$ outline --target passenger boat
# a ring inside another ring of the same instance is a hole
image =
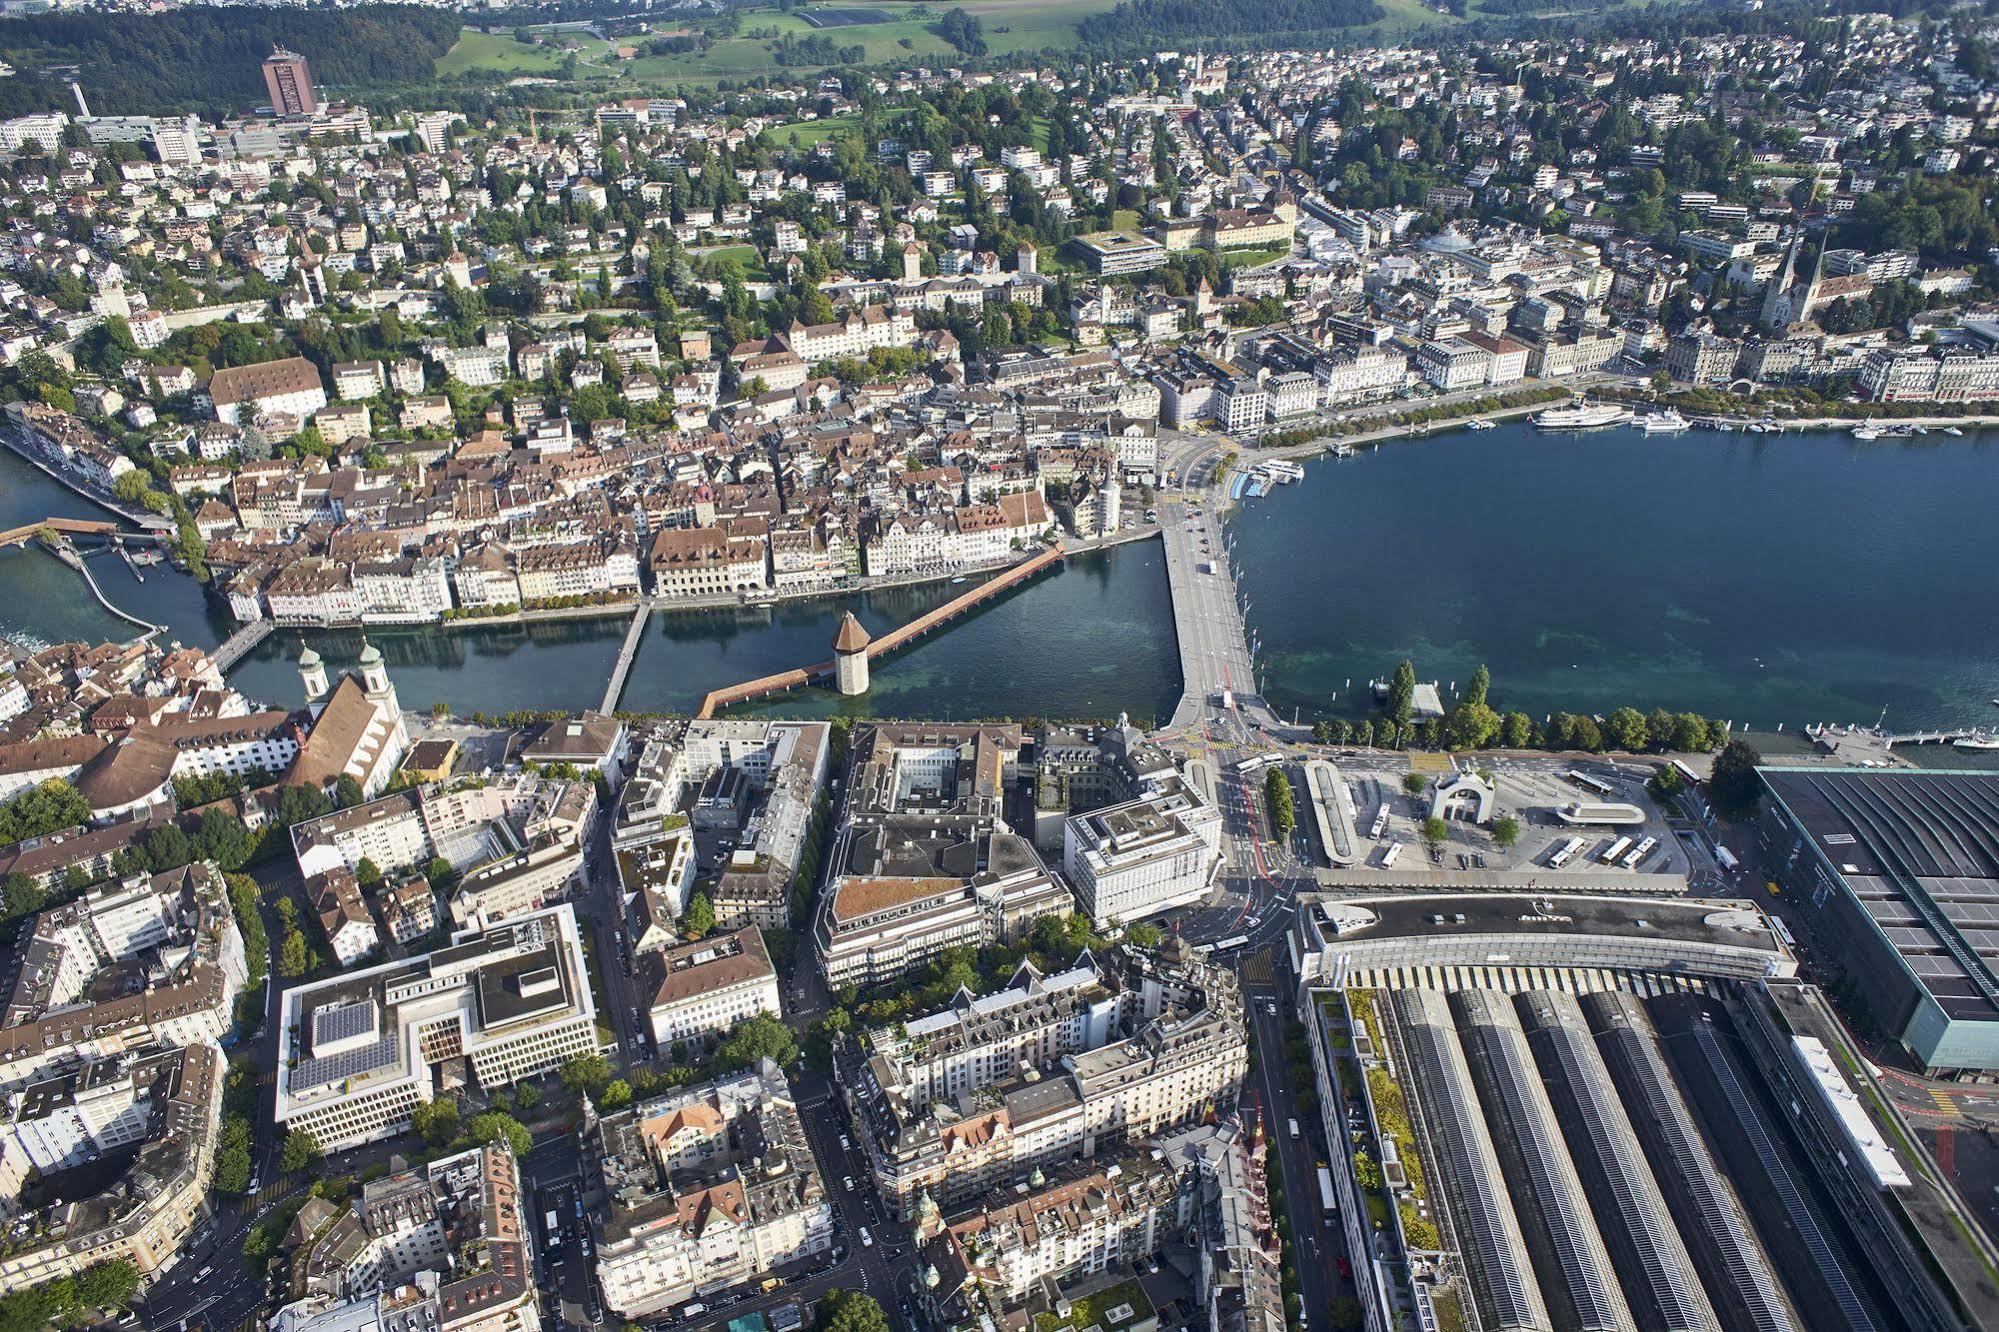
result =
[[[1691,428],[1691,423],[1675,409],[1668,408],[1663,411],[1649,413],[1639,418],[1637,425],[1646,433],[1663,433],[1684,431]]]
[[[1602,403],[1591,403],[1586,399],[1579,398],[1571,405],[1546,409],[1533,418],[1535,426],[1544,429],[1565,430],[1595,429],[1624,423],[1631,419],[1630,411],[1621,405]]]

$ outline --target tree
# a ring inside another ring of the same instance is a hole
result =
[[[78,1274],[75,1281],[75,1294],[78,1305],[84,1309],[105,1310],[121,1308],[129,1304],[138,1293],[140,1286],[139,1272],[129,1261],[113,1261],[96,1264]]]
[[[127,503],[140,503],[151,488],[148,473],[135,469],[120,473],[113,482],[113,492],[116,497]]]
[[[1718,741],[1719,729],[1697,714],[1688,711],[1675,715],[1670,746],[1676,751],[1689,753],[1704,752],[1712,750]]]
[[[359,783],[351,774],[342,773],[335,784],[334,801],[336,807],[340,809],[351,808],[364,802],[365,796]]]
[[[474,1116],[467,1126],[468,1133],[477,1142],[484,1144],[506,1144],[516,1158],[525,1157],[532,1148],[532,1138],[524,1126],[508,1114],[495,1111]]]
[[[304,974],[309,964],[309,954],[304,935],[295,927],[288,927],[283,935],[280,946],[279,973],[286,978],[296,978]]]
[[[682,933],[690,939],[703,938],[715,929],[716,919],[712,903],[706,893],[697,891],[691,895],[681,921]]]
[[[1294,793],[1288,777],[1280,767],[1273,767],[1268,771],[1265,782],[1265,793],[1266,803],[1273,828],[1278,838],[1287,838],[1296,825]]]
[[[1604,721],[1604,734],[1612,747],[1629,752],[1642,752],[1649,744],[1649,728],[1646,718],[1634,708],[1626,706],[1614,710]]]
[[[1499,714],[1482,701],[1467,700],[1455,707],[1444,723],[1443,736],[1446,746],[1458,750],[1480,749],[1488,746],[1499,736],[1503,724]]]
[[[755,1066],[762,1058],[768,1058],[782,1067],[787,1067],[798,1058],[798,1049],[791,1029],[777,1018],[765,1013],[759,1013],[740,1022],[715,1050],[712,1065],[718,1071],[732,1071]]]
[[[47,900],[47,893],[34,878],[17,871],[7,874],[4,881],[0,881],[0,937],[10,936],[15,923],[28,915],[40,910]]]
[[[600,1110],[607,1112],[619,1110],[629,1105],[633,1098],[633,1090],[630,1084],[623,1079],[614,1079],[605,1087],[604,1092],[598,1103]]]
[[[442,1148],[458,1137],[460,1130],[460,1109],[455,1099],[445,1096],[419,1104],[412,1114],[412,1128],[426,1143],[435,1148]]]
[[[1420,831],[1424,842],[1434,848],[1449,840],[1450,832],[1449,824],[1442,817],[1430,816],[1423,821]]]
[[[154,873],[163,873],[187,865],[192,857],[192,847],[189,839],[177,825],[167,823],[154,830],[147,838],[146,847],[147,860]]]
[[[380,886],[384,877],[380,868],[369,857],[363,857],[356,866],[355,873],[358,884],[365,889],[373,889]]]
[[[535,1083],[523,1082],[514,1087],[514,1097],[517,1110],[522,1113],[530,1113],[539,1106],[543,1098],[542,1090]]]
[[[1490,672],[1485,664],[1481,663],[1476,669],[1467,686],[1463,700],[1466,704],[1486,705],[1490,684]]]
[[[1754,813],[1761,795],[1761,780],[1755,769],[1761,764],[1761,753],[1745,741],[1730,741],[1716,758],[1707,783],[1708,796],[1715,809],[1725,817],[1736,819],[1746,818]]]
[[[1426,789],[1428,782],[1424,775],[1418,772],[1412,771],[1405,774],[1402,781],[1403,789],[1410,795],[1419,795]]]
[[[816,1311],[817,1332],[890,1332],[890,1325],[880,1303],[864,1292],[848,1290],[833,1290],[821,1299]]]
[[[1508,749],[1522,749],[1528,747],[1532,740],[1532,719],[1525,713],[1516,711],[1506,714],[1503,722],[1501,743]]]
[[[1416,680],[1413,663],[1405,658],[1396,667],[1390,683],[1386,705],[1387,714],[1399,727],[1409,721],[1413,710],[1413,696]]]
[[[587,1093],[594,1098],[601,1094],[613,1075],[613,1069],[609,1060],[601,1054],[579,1054],[567,1061],[559,1071],[559,1080],[573,1093]]]
[[[308,1130],[295,1128],[288,1132],[281,1150],[280,1167],[286,1174],[303,1170],[323,1157],[323,1151],[316,1137]]]
[[[1125,941],[1134,946],[1144,948],[1155,948],[1164,936],[1160,927],[1148,921],[1139,921],[1126,928]]]
[[[1512,816],[1501,816],[1493,821],[1490,830],[1490,834],[1495,845],[1503,849],[1509,849],[1518,843],[1521,827],[1518,819]]]

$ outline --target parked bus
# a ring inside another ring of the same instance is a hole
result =
[[[546,1245],[552,1250],[560,1247],[561,1235],[560,1221],[558,1212],[551,1210],[546,1213],[545,1220]]]
[[[1295,1117],[1287,1119],[1289,1137],[1294,1140],[1300,1138],[1300,1129],[1298,1121]]]
[[[1385,801],[1380,806],[1374,819],[1369,836],[1371,840],[1379,840],[1385,831],[1389,817],[1389,807]]]
[[[1249,941],[1247,935],[1237,935],[1223,938],[1214,943],[1214,950],[1218,952],[1227,952],[1246,945]]]
[[[1616,796],[1617,790],[1607,782],[1591,776],[1579,770],[1569,770],[1565,775],[1574,783],[1585,790],[1603,799],[1610,799]]]
[[[1769,917],[1773,930],[1781,941],[1789,948],[1795,949],[1796,941],[1790,929],[1782,918],[1773,914]]]
[[[1638,843],[1622,860],[1623,867],[1629,870],[1634,870],[1659,846],[1656,838],[1648,836]]]
[[[1683,761],[1676,758],[1669,761],[1670,765],[1689,786],[1698,785],[1701,779],[1691,767]]]
[[[1392,868],[1399,856],[1402,846],[1401,842],[1392,842],[1385,848],[1380,867],[1384,869]]]
[[[1323,1214],[1330,1216],[1337,1214],[1337,1206],[1330,1171],[1326,1165],[1317,1168],[1317,1175]]]
[[[1253,756],[1238,762],[1236,771],[1240,774],[1247,774],[1271,765],[1280,761],[1281,755],[1275,751]]]
[[[1555,853],[1548,862],[1549,868],[1560,868],[1567,864],[1584,847],[1584,838],[1571,836]]]
[[[1630,849],[1633,844],[1632,838],[1625,836],[1620,836],[1607,847],[1601,854],[1600,858],[1601,862],[1607,865],[1616,863],[1623,854]]]

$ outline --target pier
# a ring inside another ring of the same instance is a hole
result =
[[[634,612],[604,695],[599,711],[607,715],[613,713],[624,689],[654,603],[649,597],[640,600]]]
[[[1892,748],[1899,745],[1949,744],[1961,741],[1983,741],[1991,738],[1991,734],[1980,728],[1966,726],[1962,727],[1902,733],[1893,733],[1882,735],[1883,747]]]
[[[1067,557],[1059,542],[933,610],[869,642],[865,653],[871,662],[901,648],[969,612],[977,606],[1030,579]],[[832,676],[835,662],[829,660],[709,691],[694,717],[708,720],[725,707],[801,687]]]
[[[162,535],[152,532],[130,532],[111,521],[49,517],[37,523],[20,526],[0,533],[0,548],[23,544],[38,537],[47,530],[67,538],[92,537],[116,544],[136,543],[156,546],[162,544]]]
[[[241,626],[210,655],[218,672],[225,674],[277,628],[275,621],[267,619],[259,619]]]

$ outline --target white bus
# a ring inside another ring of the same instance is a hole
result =
[[[1381,868],[1386,869],[1391,868],[1395,863],[1403,846],[1399,841],[1389,843],[1384,852],[1381,862]]]
[[[1789,927],[1781,917],[1772,914],[1769,918],[1774,932],[1781,941],[1789,948],[1795,949],[1796,941]]]
[[[1385,831],[1389,817],[1389,807],[1385,801],[1380,806],[1374,819],[1369,836],[1371,840],[1379,840]]]
[[[1614,841],[1601,853],[1600,860],[1606,865],[1615,864],[1624,853],[1629,850],[1633,843],[1632,839],[1627,836],[1620,836]]]
[[[1215,952],[1227,952],[1246,945],[1249,941],[1248,936],[1244,935],[1237,935],[1223,938],[1215,942],[1214,947]]]
[[[1337,1213],[1337,1207],[1329,1167],[1321,1166],[1316,1168],[1323,1213],[1329,1217]]]
[[[1570,780],[1583,789],[1604,799],[1610,799],[1617,794],[1616,788],[1604,781],[1593,777],[1579,770],[1570,770],[1565,774]]]
[[[1548,861],[1549,868],[1559,868],[1567,864],[1584,847],[1584,839],[1572,836],[1566,840]]]
[[[1656,838],[1648,836],[1638,843],[1622,860],[1623,867],[1629,870],[1634,870],[1659,846]]]
[[[1281,755],[1275,752],[1270,752],[1245,759],[1239,762],[1236,769],[1239,774],[1247,774],[1280,761]]]

